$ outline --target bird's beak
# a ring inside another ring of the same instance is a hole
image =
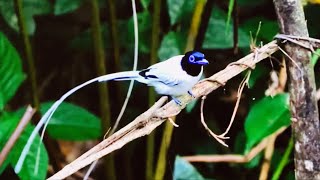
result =
[[[200,60],[196,61],[197,64],[202,65],[207,65],[210,63],[205,59]]]

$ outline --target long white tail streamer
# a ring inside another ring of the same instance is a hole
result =
[[[70,90],[66,93],[57,101],[53,104],[50,108],[42,117],[31,134],[26,144],[23,149],[18,161],[15,167],[15,173],[19,173],[21,170],[25,159],[30,149],[31,145],[33,142],[35,137],[39,131],[42,126],[44,125],[44,126],[41,137],[43,138],[43,135],[48,124],[53,114],[61,103],[68,97],[80,89],[92,83],[96,82],[100,82],[113,80],[116,78],[128,77],[128,79],[122,79],[125,80],[129,80],[133,78],[138,75],[138,71],[125,71],[127,72],[122,72],[116,73],[100,76],[85,82],[77,86]]]

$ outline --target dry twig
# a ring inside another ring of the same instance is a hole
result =
[[[29,105],[26,110],[24,114],[16,128],[7,142],[2,150],[0,154],[0,167],[5,160],[8,154],[14,145],[17,140],[18,139],[25,128],[26,126],[29,122],[36,111],[36,109],[34,109]]]
[[[188,161],[191,162],[220,162],[239,163],[245,163],[249,162],[259,153],[267,146],[269,135],[268,137],[264,138],[258,145],[251,149],[251,150],[248,154],[244,155],[228,154],[230,155],[204,155],[188,156],[184,156],[183,158]],[[271,136],[273,135],[277,136],[283,132],[287,127],[282,127],[273,134],[269,136]]]
[[[267,144],[265,149],[264,158],[260,173],[259,178],[259,180],[267,180],[268,176],[268,174],[270,167],[272,156],[274,151],[274,147],[275,141],[278,135],[279,134],[273,133],[275,134],[271,134],[267,139]]]
[[[228,147],[228,145],[221,139],[229,139],[229,137],[221,136],[221,137],[212,132],[205,122],[204,119],[203,111],[204,101],[206,98],[206,96],[203,96],[201,102],[201,114],[200,112],[201,118],[201,122],[204,127],[212,137],[216,139],[219,143],[226,147]]]

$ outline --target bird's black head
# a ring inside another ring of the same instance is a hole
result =
[[[186,71],[189,75],[194,76],[198,76],[201,71],[202,66],[206,65],[210,64],[209,63],[205,58],[204,54],[201,53],[196,51],[190,51],[186,53],[182,59],[181,64],[183,70]]]

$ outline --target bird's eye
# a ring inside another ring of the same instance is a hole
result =
[[[191,62],[194,62],[195,60],[195,58],[192,54],[189,58],[190,63]]]

